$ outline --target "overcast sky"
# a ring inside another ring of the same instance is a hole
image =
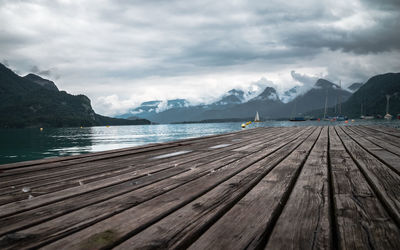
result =
[[[73,94],[85,94],[90,98],[96,112],[109,115],[122,113],[146,100],[180,98],[186,98],[195,103],[211,101],[232,88],[262,88],[268,85],[275,85],[281,91],[299,84],[312,84],[317,77],[324,77],[335,82],[341,81],[345,85],[355,82],[363,82],[373,75],[388,72],[400,72],[400,0],[322,0],[282,1],[278,0],[254,1],[208,1],[202,0],[178,1],[82,0],[36,1],[0,0],[0,61],[22,75],[32,71],[55,82],[59,88]]]

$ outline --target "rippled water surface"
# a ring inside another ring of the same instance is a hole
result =
[[[136,146],[151,143],[163,142],[196,137],[241,130],[241,123],[206,123],[204,124],[174,124],[158,125],[124,126],[99,127],[81,128],[45,128],[42,132],[38,129],[0,129],[0,164],[30,160],[50,157],[72,155]],[[270,121],[252,124],[247,128],[258,126],[268,127],[269,126],[298,126],[321,125],[347,125],[343,122],[326,122],[310,121],[300,122],[278,121]],[[357,120],[352,123],[350,120],[349,124],[381,124],[399,128],[400,124],[398,120],[388,122],[380,120],[362,121]]]

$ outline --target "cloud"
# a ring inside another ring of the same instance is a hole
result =
[[[400,70],[400,33],[400,5],[398,0],[373,1],[369,0],[329,0],[323,1],[311,0],[282,2],[277,0],[259,1],[165,1],[90,0],[82,1],[41,0],[19,1],[0,1],[0,53],[12,68],[25,73],[34,72],[57,82],[58,87],[74,94],[82,93],[90,97],[97,112],[109,114],[125,110],[127,106],[133,107],[142,101],[158,99],[187,98],[194,103],[207,102],[214,100],[230,89],[238,87],[245,89],[260,86],[254,83],[263,78],[273,82],[279,89],[284,90],[296,85],[302,77],[322,74],[333,80],[341,80],[346,83],[364,81],[374,74]],[[294,76],[290,72],[295,69]]]
[[[37,74],[44,77],[48,77],[52,78],[56,80],[60,78],[60,76],[54,68],[52,69],[43,70],[38,67],[39,66],[34,65],[30,68],[30,72],[36,74]]]
[[[8,60],[3,59],[1,63],[7,67],[9,67],[10,66]]]
[[[319,78],[320,77],[311,76],[304,74],[296,73],[296,71],[294,70],[292,70],[291,73],[292,78],[297,81],[301,83],[302,83],[303,86],[313,86]]]
[[[156,110],[154,110],[158,113],[166,110],[169,108],[168,105],[168,101],[166,100],[162,100],[157,106]]]

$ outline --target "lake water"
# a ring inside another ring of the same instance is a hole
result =
[[[241,130],[241,123],[207,123],[205,124],[177,124],[155,125],[131,126],[92,127],[84,128],[45,128],[42,132],[38,128],[32,129],[0,129],[0,164],[60,156],[75,155],[80,154],[136,146],[151,143],[163,142],[229,132]],[[345,122],[326,122],[310,121],[300,122],[278,121],[267,121],[269,122],[254,123],[247,127],[250,128],[260,126],[266,127],[271,126],[294,126],[325,125],[345,125]],[[357,120],[352,124],[380,124],[400,128],[400,121],[396,120],[389,122],[381,120]]]

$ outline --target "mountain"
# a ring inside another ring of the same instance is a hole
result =
[[[285,103],[286,103],[294,99],[298,94],[299,89],[300,87],[298,86],[296,86],[284,92],[282,96],[281,95],[281,100]]]
[[[189,106],[189,102],[187,100],[183,99],[174,99],[172,100],[165,100],[167,101],[156,100],[143,102],[140,106],[128,111],[127,113],[120,115],[116,116],[119,118],[123,118],[127,119],[131,117],[138,117],[146,119],[151,119],[158,113],[169,109],[180,108],[188,107]]]
[[[241,90],[231,89],[233,90],[228,91],[221,99],[216,102],[212,103],[211,105],[217,106],[220,105],[229,105],[242,103],[245,99],[244,92]]]
[[[245,99],[245,93],[241,90],[232,89],[222,96],[218,101],[205,105],[190,106],[189,102],[184,99],[176,99],[164,101],[156,100],[144,102],[138,107],[131,110],[127,113],[117,116],[119,118],[128,118],[133,116],[148,119],[157,122],[176,122],[187,121],[184,119],[195,119],[208,110],[222,110],[227,108],[227,107],[242,103]]]
[[[302,95],[298,96],[291,101],[285,105],[285,109],[281,112],[287,116],[296,116],[301,115],[311,110],[319,109],[324,108],[326,99],[327,99],[327,107],[336,106],[339,102],[340,98],[342,103],[347,100],[351,96],[351,92],[341,88],[336,84],[324,79],[318,79],[314,86],[308,91]]]
[[[328,98],[328,106],[335,106],[340,98],[344,101],[352,94],[349,91],[342,89],[337,85],[324,79],[319,79],[311,89],[303,94],[299,95],[298,92],[299,86],[292,89],[286,94],[292,98],[297,96],[289,102],[285,103],[281,100],[276,90],[272,87],[267,87],[257,96],[245,102],[245,93],[240,90],[231,90],[221,97],[221,99],[213,103],[206,105],[188,106],[190,105],[177,105],[164,110],[160,109],[160,101],[155,101],[142,103],[142,105],[131,112],[129,116],[133,115],[151,120],[158,123],[168,123],[212,120],[247,119],[254,116],[257,111],[262,119],[267,119],[286,118],[315,109],[323,108],[325,104],[325,99]]]
[[[261,101],[275,101],[279,100],[279,98],[277,92],[274,88],[270,87],[266,87],[262,93],[250,100],[250,102]]]
[[[226,94],[221,97],[221,99],[211,104],[204,105],[177,107],[172,108],[159,112],[155,112],[149,117],[152,121],[160,123],[186,122],[191,121],[214,120],[229,119],[244,119],[254,115],[257,110],[263,118],[268,117],[272,117],[278,115],[279,107],[283,104],[280,100],[276,90],[271,87],[267,87],[262,93],[246,102],[244,102],[245,98],[245,93],[240,90],[231,90]],[[144,117],[139,115],[138,115],[140,117]]]
[[[266,87],[262,93],[255,97],[244,103],[238,104],[210,118],[214,119],[221,118],[245,118],[254,116],[256,112],[259,112],[260,117],[263,119],[267,119],[274,118],[280,116],[280,111],[284,103],[280,99],[278,94],[275,88],[271,87]]]
[[[49,90],[58,91],[60,91],[59,90],[53,81],[48,80],[36,75],[31,73],[23,77],[24,78],[36,83],[45,88]]]
[[[353,92],[357,91],[363,84],[364,83],[354,83],[352,84],[346,88]]]
[[[254,116],[257,111],[262,119],[274,119],[287,118],[294,116],[303,115],[313,110],[318,110],[317,116],[321,116],[327,100],[327,108],[332,107],[332,110],[338,109],[338,102],[344,103],[353,94],[346,89],[341,88],[340,86],[325,79],[318,79],[312,88],[303,93],[306,89],[297,86],[287,91],[280,97],[276,90],[272,87],[267,87],[257,96],[247,101],[245,92],[233,89],[229,91],[216,102],[206,105],[199,105],[195,106],[185,105],[176,105],[167,109],[160,109],[160,101],[145,102],[134,111],[141,111],[135,114],[131,112],[130,116],[134,115],[142,118],[146,118],[158,123],[176,123],[199,121],[222,121],[246,119]]]
[[[386,113],[386,95],[390,95],[390,108],[389,113],[393,115],[400,114],[400,73],[389,73],[373,76],[353,94],[342,106],[343,113],[350,117],[360,117],[361,113],[361,103],[363,106],[363,115],[379,115],[384,116]]]
[[[132,121],[112,118],[99,115],[94,112],[89,98],[83,95],[71,95],[64,91],[59,91],[53,82],[32,74],[21,77],[0,63],[0,98],[2,101],[0,104],[0,127],[56,127],[79,126],[112,125],[143,124],[151,123],[146,120]]]

